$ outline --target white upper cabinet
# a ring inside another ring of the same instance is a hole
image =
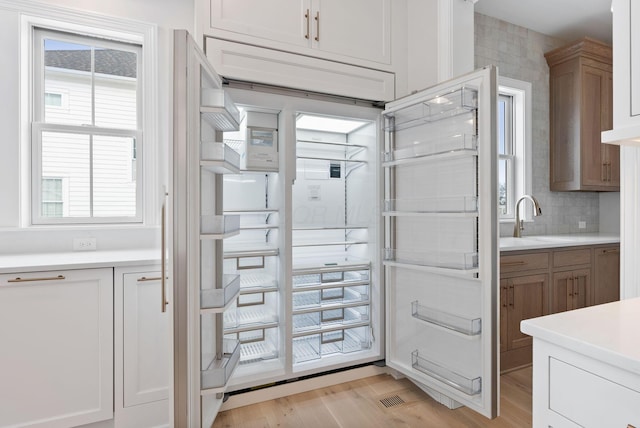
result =
[[[613,14],[613,96],[614,100],[613,109],[613,130],[602,132],[602,143],[640,146],[640,29],[630,23],[640,21],[640,3],[633,0],[613,0],[612,6]]]
[[[209,22],[203,25],[204,35],[284,51],[388,71],[391,64],[391,0],[351,0],[347,2],[336,0],[274,0],[267,2],[260,0],[203,0],[208,2]]]

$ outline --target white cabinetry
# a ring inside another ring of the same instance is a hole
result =
[[[391,63],[390,45],[391,41],[391,0],[351,0],[347,2],[336,0],[279,0],[266,2],[258,0],[205,0],[209,7],[209,13],[204,15],[208,21],[202,26],[205,35],[254,45],[363,66],[368,66],[388,71]]]
[[[25,426],[70,427],[110,419],[113,415],[113,272],[111,268],[6,274],[0,276],[0,339],[2,343],[0,360],[0,426]]]
[[[115,410],[116,427],[136,427],[169,426],[169,390],[171,367],[171,358],[169,312],[162,312],[162,283],[160,270],[152,265],[143,267],[115,268],[115,341],[116,345],[115,380],[116,389]]]
[[[612,6],[613,16],[613,95],[614,102],[613,111],[613,130],[603,132],[602,137],[603,143],[630,145],[640,145],[640,29],[630,23],[640,20],[640,4],[631,0],[613,0]]]

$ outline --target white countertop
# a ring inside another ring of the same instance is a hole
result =
[[[582,234],[565,234],[553,235],[531,236],[525,236],[520,238],[508,237],[500,237],[500,252],[551,248],[555,248],[573,246],[606,244],[619,243],[620,239],[619,235],[599,233],[586,233]]]
[[[50,270],[61,270],[129,266],[153,264],[160,264],[160,249],[138,249],[133,250],[89,251],[66,252],[54,253],[0,255],[0,273],[27,272]]]
[[[522,321],[521,326],[521,331],[535,338],[549,342],[634,373],[640,374],[640,298],[630,299],[546,316]]]

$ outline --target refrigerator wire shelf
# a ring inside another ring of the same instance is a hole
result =
[[[428,323],[432,324],[454,331],[461,333],[468,336],[475,336],[481,333],[481,318],[470,319],[421,305],[415,300],[412,304],[412,315],[413,317]]]
[[[431,361],[419,355],[419,350],[414,350],[411,355],[412,357],[412,367],[417,370],[459,391],[471,396],[481,393],[481,377],[471,378],[461,375],[441,365]]]

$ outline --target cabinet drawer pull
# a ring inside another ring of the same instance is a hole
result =
[[[507,299],[508,287],[506,286],[502,287],[502,288],[504,292],[500,294],[502,294],[502,307],[507,307]]]
[[[6,282],[12,283],[29,282],[42,281],[63,280],[65,279],[65,276],[61,275],[57,275],[59,276],[51,277],[27,278],[23,278],[17,277],[15,279],[11,279]]]
[[[137,279],[138,282],[156,281],[157,281],[162,279],[161,275],[160,277],[150,277],[152,278],[142,277]]]
[[[308,39],[309,39],[310,33],[310,22],[309,9],[306,9],[306,12],[304,16],[306,20],[306,31],[305,38]]]
[[[514,305],[514,286],[512,285],[510,286],[509,287],[509,306],[513,307]]]
[[[316,14],[315,18],[316,24],[316,33],[315,40],[318,41],[319,41],[319,27],[320,29],[319,22],[320,18],[319,17],[319,11],[317,11]]]
[[[511,262],[503,262],[499,265],[504,266],[519,266],[527,264],[527,262],[525,261],[515,261]]]
[[[603,250],[602,253],[605,254],[618,253],[619,251],[619,249],[611,249],[609,250]]]

